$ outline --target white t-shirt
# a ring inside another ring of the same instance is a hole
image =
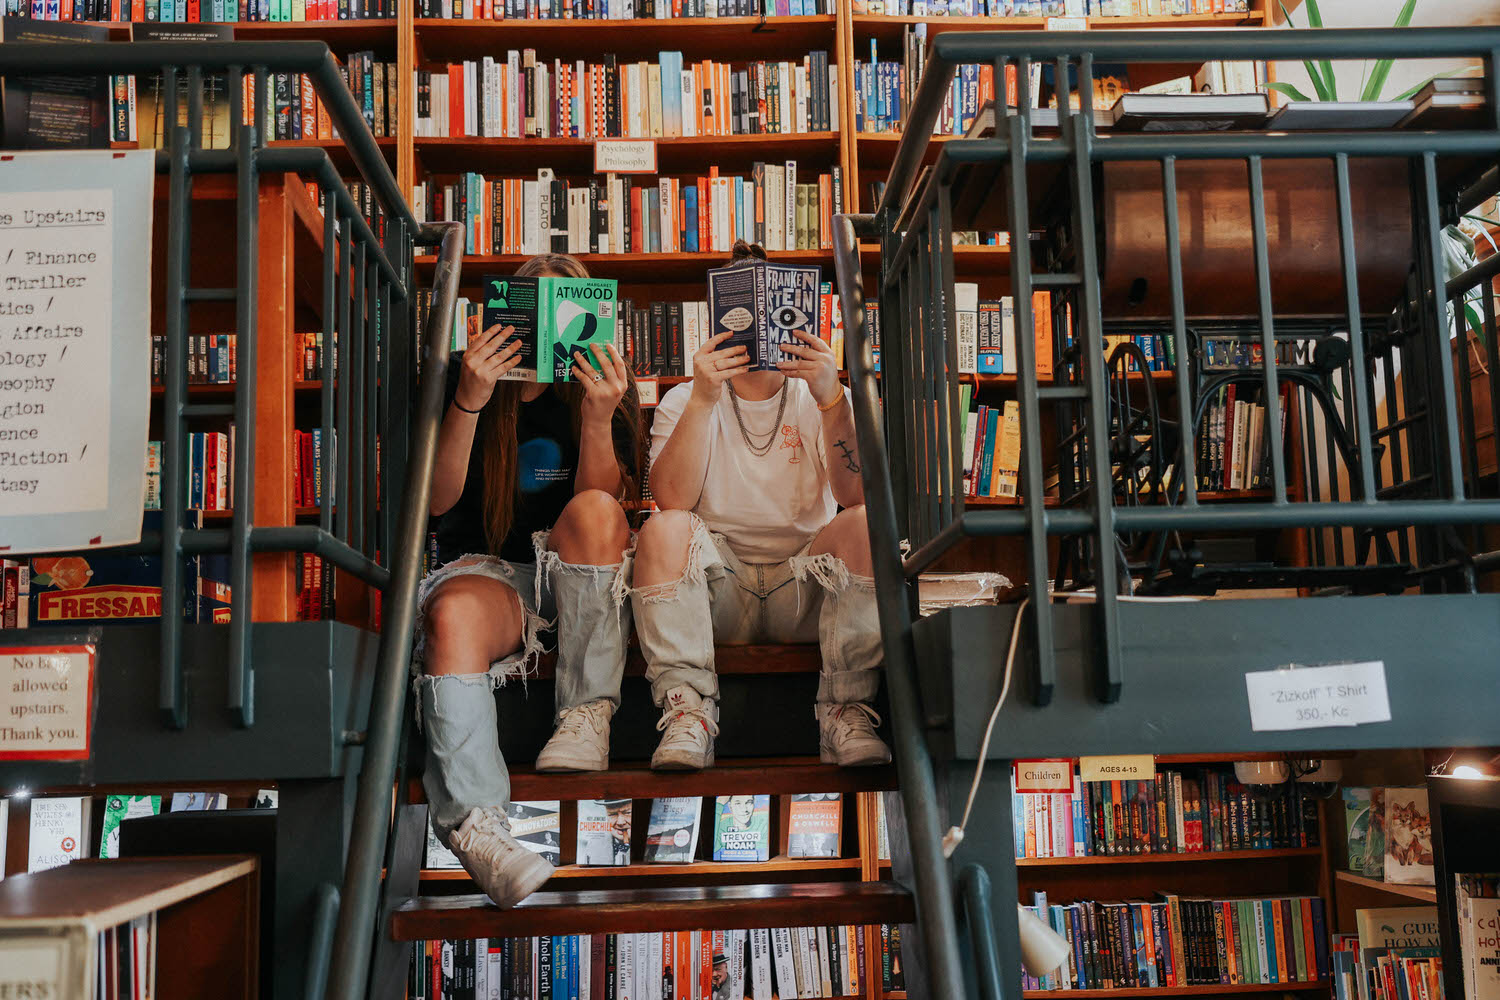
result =
[[[830,488],[821,414],[804,379],[788,379],[786,405],[778,432],[767,455],[756,457],[745,443],[727,387],[710,415],[708,468],[697,505],[692,509],[711,530],[723,534],[734,552],[747,563],[778,563],[797,553],[838,511]],[[677,385],[665,394],[656,410],[651,431],[651,456],[653,463],[667,443],[691,396],[691,382]],[[780,392],[762,401],[739,400],[740,412],[753,440],[763,441],[777,413]]]

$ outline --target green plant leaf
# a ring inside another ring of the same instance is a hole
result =
[[[1435,79],[1446,78],[1453,74],[1446,72],[1433,75],[1416,84],[1393,99],[1394,100],[1409,100]]]
[[[1318,60],[1318,65],[1321,69],[1323,86],[1318,88],[1323,94],[1322,99],[1328,101],[1337,101],[1337,79],[1330,60]],[[1320,9],[1317,0],[1306,0],[1310,27],[1320,29],[1324,27]]]
[[[1478,313],[1473,305],[1469,303],[1465,303],[1464,310],[1469,327],[1482,344],[1485,344],[1485,339],[1483,323]]]
[[[1394,62],[1390,59],[1384,59],[1377,62],[1360,100],[1367,101],[1377,101],[1385,85]],[[1417,0],[1406,0],[1392,27],[1400,28],[1408,26],[1413,16]]]
[[[1306,0],[1310,27],[1320,28],[1324,27],[1321,17],[1320,9],[1317,0]]]
[[[1319,100],[1332,100],[1329,82],[1324,79],[1322,73],[1317,64],[1307,59],[1303,64]],[[1295,28],[1297,26],[1283,0],[1278,0],[1281,11],[1289,26]],[[1311,100],[1305,97],[1293,99]],[[1315,9],[1316,5],[1314,1],[1311,6]]]
[[[1270,89],[1274,90],[1288,97],[1293,101],[1302,102],[1310,102],[1312,99],[1302,92],[1292,84],[1283,82],[1272,82],[1265,85]]]

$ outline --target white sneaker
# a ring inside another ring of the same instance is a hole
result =
[[[573,772],[606,770],[608,766],[610,722],[615,706],[608,700],[597,700],[565,710],[555,732],[537,758],[536,770],[540,772]]]
[[[668,691],[662,715],[656,727],[658,731],[666,730],[651,762],[652,769],[671,770],[701,770],[714,764],[714,740],[719,731],[716,702],[702,698],[697,691],[687,686],[680,686]]]
[[[449,839],[450,847],[468,873],[496,905],[503,909],[511,908],[529,896],[551,877],[554,867],[544,858],[528,850],[511,836],[507,819],[501,807],[475,807]]]
[[[867,766],[889,763],[891,756],[888,746],[875,734],[874,728],[880,724],[880,717],[868,704],[855,702],[846,704],[815,705],[815,713],[820,729],[820,761],[841,766]]]

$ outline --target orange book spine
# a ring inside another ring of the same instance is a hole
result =
[[[1033,318],[1035,330],[1036,357],[1036,374],[1038,379],[1050,379],[1053,374],[1053,335],[1050,291],[1033,292]]]
[[[675,940],[673,950],[675,962],[673,981],[673,1000],[692,1000],[693,994],[692,984],[694,960],[696,956],[692,948],[692,931],[677,931],[675,935]]]
[[[818,245],[821,250],[832,250],[832,228],[831,224],[832,194],[832,179],[830,174],[821,174],[818,180],[819,202],[818,229]]]
[[[1275,942],[1277,982],[1290,982],[1295,977],[1288,974],[1287,955],[1284,936],[1285,930],[1282,911],[1279,901],[1273,900],[1271,904]]]

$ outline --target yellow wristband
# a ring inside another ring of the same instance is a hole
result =
[[[817,404],[818,411],[827,412],[844,400],[844,394],[841,389],[830,402],[826,404]]]

